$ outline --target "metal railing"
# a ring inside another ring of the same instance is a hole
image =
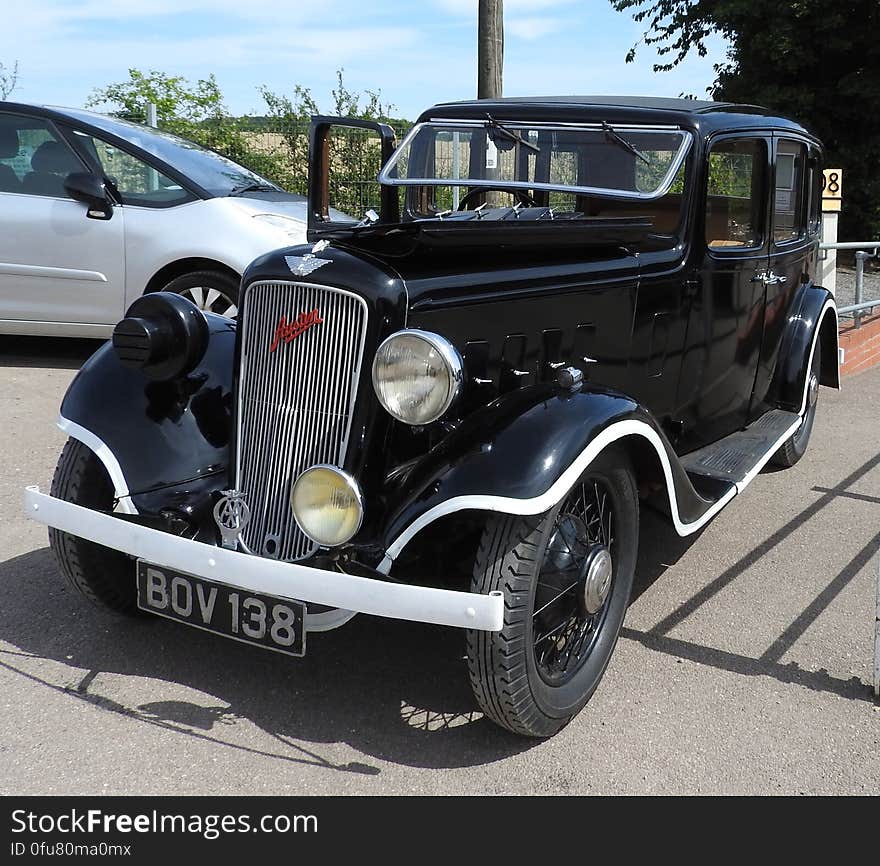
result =
[[[865,263],[868,259],[877,258],[880,253],[880,240],[871,242],[856,242],[824,243],[820,244],[820,250],[855,250],[855,264],[856,270],[854,304],[838,308],[838,315],[852,314],[855,328],[860,328],[862,312],[866,310],[871,310],[875,307],[880,307],[880,299],[864,300],[864,281]]]

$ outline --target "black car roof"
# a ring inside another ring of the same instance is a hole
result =
[[[700,113],[729,109],[735,105],[730,103],[680,98],[645,96],[577,95],[567,96],[546,96],[504,97],[488,100],[469,100],[441,103],[437,105],[484,105],[489,102],[509,105],[515,103],[532,104],[582,106],[612,106],[626,108],[641,108],[690,113]],[[764,111],[754,106],[747,106],[751,110]]]
[[[691,99],[644,96],[584,95],[559,95],[553,96],[502,97],[493,99],[469,100],[439,103],[423,112],[419,118],[420,122],[441,118],[455,117],[484,119],[487,113],[502,118],[570,122],[600,119],[612,122],[656,123],[687,126],[711,133],[724,129],[767,128],[785,129],[814,138],[803,126],[794,120],[780,116],[760,106]]]

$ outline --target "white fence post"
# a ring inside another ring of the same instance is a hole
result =
[[[820,285],[829,290],[834,296],[836,293],[836,283],[837,249],[829,249],[824,251],[824,259],[820,261]],[[822,212],[822,243],[838,243],[838,220],[839,214],[835,212]]]
[[[822,204],[822,242],[826,244],[838,243],[838,219],[842,203],[843,170],[839,168],[831,168],[823,170]],[[830,291],[832,295],[836,294],[836,278],[837,256],[836,250],[825,250],[825,258],[821,262],[821,285]]]

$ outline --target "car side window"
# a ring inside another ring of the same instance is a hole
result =
[[[124,204],[152,207],[167,207],[190,200],[194,197],[177,182],[140,159],[106,141],[78,130],[74,130],[75,138],[101,167],[105,175],[115,186]]]
[[[806,225],[805,190],[807,159],[807,147],[804,143],[788,140],[780,140],[777,145],[775,176],[773,228],[773,239],[776,244],[789,242],[806,236]]]
[[[734,138],[721,140],[713,145],[708,157],[708,174],[705,231],[707,245],[713,249],[761,247],[763,240],[764,175],[767,162],[767,145],[765,139]]]
[[[808,168],[808,231],[811,236],[820,236],[822,228],[821,201],[824,180],[821,153],[814,146],[809,149]]]
[[[64,181],[69,173],[83,171],[86,167],[73,151],[57,134],[49,122],[39,118],[10,114],[0,114],[0,193],[7,192],[61,198],[70,198],[64,187]]]

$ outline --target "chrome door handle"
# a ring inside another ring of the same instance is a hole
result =
[[[753,282],[762,282],[766,285],[781,284],[787,282],[787,276],[783,275],[778,275],[770,271],[765,272],[756,272],[750,281]]]

